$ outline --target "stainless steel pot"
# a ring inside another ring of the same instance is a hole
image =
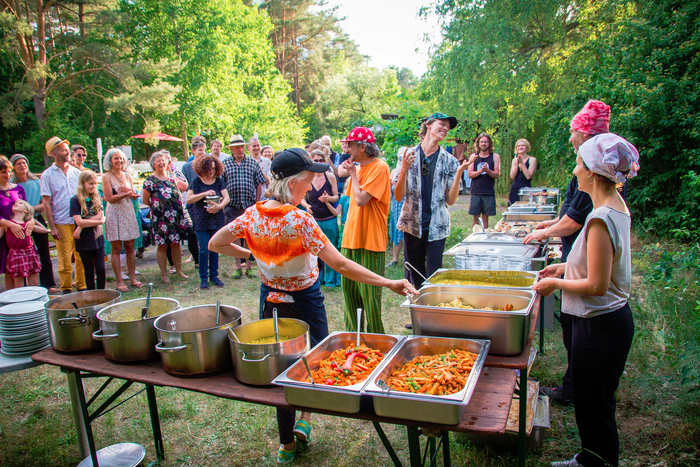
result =
[[[249,344],[253,340],[274,336],[274,327],[272,319],[265,319],[247,323],[235,329],[235,334],[239,341],[229,338],[231,356],[233,361],[235,378],[242,383],[259,386],[271,385],[272,380],[285,370],[303,355],[307,353],[310,347],[309,330],[309,325],[301,320],[281,317],[278,321],[279,336],[294,336],[294,338],[283,342],[267,344]]]
[[[150,298],[150,304],[146,318],[141,320],[142,309],[146,304],[145,298],[131,300],[114,304],[104,308],[96,314],[100,328],[91,335],[96,340],[102,342],[106,358],[121,363],[135,362],[153,359],[159,357],[154,347],[158,342],[156,331],[153,324],[157,317],[180,308],[179,302],[174,298]]]
[[[92,333],[98,330],[99,325],[96,315],[99,310],[117,302],[121,299],[121,292],[113,290],[92,290],[63,295],[48,301],[44,307],[46,311],[51,345],[56,350],[66,352],[76,352],[93,349],[100,347],[100,343],[92,338]],[[73,302],[78,305],[78,309],[74,309]]]
[[[185,308],[168,313],[157,318],[154,324],[159,342],[154,348],[160,354],[164,370],[176,376],[200,376],[224,371],[232,367],[230,351],[228,341],[227,328],[234,328],[241,325],[241,310],[233,306],[221,305],[219,325],[215,325],[216,305],[204,305]]]

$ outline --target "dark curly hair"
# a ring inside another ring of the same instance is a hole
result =
[[[220,177],[223,173],[224,169],[223,165],[219,160],[219,159],[211,155],[207,155],[194,162],[193,167],[194,172],[200,177],[208,175],[213,163],[215,170],[215,177]]]

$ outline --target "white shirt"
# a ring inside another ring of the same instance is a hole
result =
[[[40,182],[41,184],[41,196],[49,196],[52,198],[51,203],[51,209],[55,225],[63,225],[74,224],[74,219],[69,215],[70,202],[70,198],[76,195],[80,171],[76,168],[69,165],[68,171],[65,173],[54,163],[42,173]]]

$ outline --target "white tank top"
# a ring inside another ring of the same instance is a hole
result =
[[[600,219],[604,221],[613,245],[613,259],[610,285],[608,291],[602,296],[580,295],[563,290],[562,311],[571,315],[588,318],[598,315],[614,311],[625,305],[629,299],[631,288],[631,260],[630,237],[631,219],[629,213],[618,212],[607,205],[593,210],[587,218],[583,229],[573,245],[566,264],[565,279],[582,279],[588,277],[587,252],[587,229],[591,219]]]

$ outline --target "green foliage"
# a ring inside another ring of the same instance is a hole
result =
[[[374,126],[382,128],[381,134],[382,142],[380,147],[388,164],[392,168],[396,166],[398,151],[401,147],[412,147],[418,144],[418,135],[420,127],[420,121],[427,115],[428,111],[420,103],[413,101],[404,101],[400,105],[397,113],[399,117],[388,120],[375,120]]]

